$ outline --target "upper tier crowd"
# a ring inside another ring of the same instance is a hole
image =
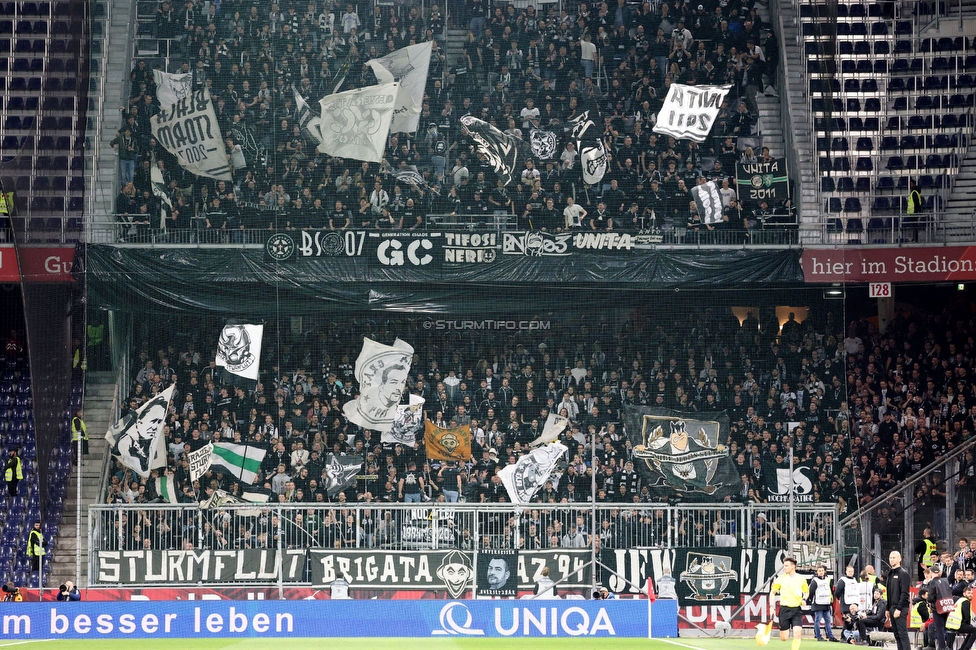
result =
[[[472,0],[450,7],[450,27],[468,31],[456,60],[447,61],[446,18],[438,5],[381,7],[354,3],[281,1],[264,8],[242,1],[171,3],[163,0],[156,13],[155,36],[169,40],[170,72],[189,73],[193,88],[209,88],[235,174],[232,183],[189,175],[151,135],[150,118],[160,110],[151,65],[140,59],[130,74],[131,89],[114,146],[119,154],[121,189],[115,206],[121,222],[140,230],[159,227],[210,230],[270,229],[425,228],[432,213],[467,223],[486,224],[500,214],[512,216],[520,228],[621,230],[688,229],[751,229],[766,223],[795,217],[789,201],[743,205],[736,201],[734,164],[772,158],[755,135],[758,120],[757,93],[773,93],[780,45],[751,0],[694,0],[690,2],[571,2],[523,8],[490,0]],[[321,155],[297,125],[293,87],[313,106],[341,83],[341,90],[377,83],[366,61],[424,40],[434,44],[420,126],[415,133],[391,133],[382,164],[364,163]],[[650,128],[671,83],[730,84],[732,88],[706,143],[656,135]],[[560,138],[554,160],[527,161],[507,187],[498,183],[488,160],[461,134],[459,119],[467,114],[484,119],[510,135],[528,140],[532,129],[550,130]],[[585,110],[595,116],[610,156],[608,174],[592,187],[582,182],[578,151],[563,130],[568,118]],[[702,225],[689,192],[703,177],[720,185],[724,212],[723,224]],[[152,192],[150,166],[159,165],[171,205],[160,222],[161,199]],[[397,181],[391,173],[406,168],[421,172],[429,186]]]

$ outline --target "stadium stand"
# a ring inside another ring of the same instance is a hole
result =
[[[760,5],[732,1],[709,9],[681,3],[672,8],[623,4],[608,10],[585,7],[560,15],[555,6],[502,9],[483,17],[484,8],[451,7],[455,29],[447,29],[438,8],[355,7],[350,11],[328,4],[321,14],[305,10],[257,16],[244,7],[222,8],[217,16],[190,15],[172,6],[140,9],[139,40],[128,109],[113,146],[119,147],[128,125],[137,146],[135,170],[123,172],[115,210],[129,241],[148,241],[161,200],[150,191],[148,165],[161,163],[169,201],[178,206],[166,223],[169,230],[207,230],[340,227],[347,221],[378,227],[403,224],[409,198],[415,200],[407,220],[419,213],[426,228],[443,222],[492,223],[491,213],[500,208],[512,216],[511,226],[526,228],[552,197],[559,222],[567,194],[593,213],[603,198],[616,230],[656,230],[671,238],[700,230],[776,231],[785,242],[796,234],[780,232],[797,223],[790,201],[736,205],[732,192],[723,193],[724,223],[714,227],[693,223],[687,192],[701,176],[735,185],[735,162],[771,158],[758,131],[755,93],[772,92],[780,47]],[[342,79],[343,90],[376,82],[364,61],[424,39],[435,43],[420,131],[415,135],[391,134],[386,163],[363,165],[312,153],[315,142],[296,131],[292,85],[313,105]],[[605,138],[615,159],[601,186],[584,187],[573,150],[536,168],[521,183],[496,191],[491,170],[460,134],[458,118],[471,113],[527,140],[531,127],[561,129],[567,117],[586,108],[599,108],[606,117]],[[244,149],[248,164],[227,187],[190,178],[150,136],[147,118],[159,111],[151,69],[165,62],[168,71],[192,74],[192,88],[209,87],[223,131]],[[667,91],[666,78],[687,83],[733,85],[710,140],[701,145],[652,134],[647,116],[657,113]],[[576,58],[582,32],[588,31],[598,50],[595,69],[584,68]],[[388,176],[402,166],[419,170],[435,191],[426,191]],[[437,168],[435,148],[447,144],[451,167]],[[371,200],[377,181],[387,199]],[[204,233],[198,241],[222,242],[221,237]],[[539,195],[531,196],[533,177],[539,179]],[[341,216],[329,221],[338,201]]]

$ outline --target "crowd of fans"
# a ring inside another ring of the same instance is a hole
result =
[[[574,3],[517,9],[511,4],[477,0],[451,7],[450,27],[469,30],[457,61],[446,60],[446,19],[438,7],[381,7],[362,4],[278,2],[265,9],[236,0],[159,4],[154,35],[169,40],[170,70],[191,74],[192,88],[209,88],[234,171],[232,183],[189,175],[151,135],[150,119],[159,109],[151,66],[141,59],[130,74],[131,89],[114,146],[119,154],[121,189],[116,206],[120,222],[141,229],[162,227],[222,231],[253,229],[419,228],[428,226],[431,213],[474,224],[490,223],[497,214],[511,215],[522,228],[623,230],[751,228],[777,220],[796,220],[790,201],[741,205],[735,197],[735,164],[771,158],[757,134],[757,93],[773,93],[780,46],[752,0]],[[366,60],[424,40],[434,44],[419,131],[390,134],[383,164],[372,164],[320,155],[297,124],[293,87],[313,106],[341,83],[344,90],[376,82]],[[485,120],[511,135],[528,140],[531,129],[550,130],[560,137],[554,160],[527,161],[508,187],[498,183],[487,159],[461,133],[459,118],[468,114]],[[733,86],[707,141],[702,144],[653,134],[653,121],[672,83],[689,84],[729,84]],[[610,160],[603,182],[590,187],[582,182],[578,153],[564,130],[568,118],[589,109],[601,128]],[[704,178],[722,187],[723,224],[702,225],[689,191]],[[151,166],[159,166],[172,210],[152,192]],[[406,168],[421,172],[429,186],[397,181],[391,173]]]
[[[154,479],[164,472],[173,477],[180,503],[203,501],[220,488],[233,493],[261,490],[279,504],[331,503],[340,508],[357,503],[415,502],[433,505],[461,500],[471,503],[508,501],[508,495],[496,471],[525,453],[550,412],[562,413],[572,421],[562,441],[569,447],[566,463],[536,496],[536,503],[605,503],[609,515],[601,536],[609,547],[627,540],[673,539],[705,546],[718,535],[751,535],[756,546],[783,547],[789,534],[782,503],[772,506],[744,532],[739,521],[704,510],[675,519],[641,506],[663,501],[635,467],[632,444],[624,432],[620,411],[627,404],[669,407],[692,413],[726,411],[732,420],[726,444],[741,478],[726,503],[780,501],[776,470],[788,467],[787,450],[793,446],[796,465],[808,467],[818,478],[806,500],[854,504],[860,475],[849,454],[847,434],[851,421],[842,380],[847,364],[842,327],[831,314],[809,315],[802,323],[792,316],[781,326],[771,310],[737,319],[729,310],[708,309],[694,316],[648,316],[647,320],[612,323],[607,317],[524,337],[524,343],[459,331],[434,339],[414,321],[354,321],[353,329],[324,321],[301,336],[283,333],[285,345],[267,347],[259,383],[247,382],[220,369],[193,336],[160,346],[148,331],[138,351],[127,411],[174,382],[177,388],[164,431],[168,454],[167,468],[143,480],[118,465],[113,466],[107,502],[139,504],[160,501]],[[473,459],[461,465],[428,461],[421,440],[412,447],[380,443],[380,435],[347,422],[341,406],[358,394],[353,366],[363,334],[382,341],[398,335],[418,343],[407,392],[425,397],[426,417],[443,426],[470,423],[473,435]],[[197,481],[190,481],[185,455],[210,441],[241,441],[268,450],[255,485],[243,487],[231,473],[213,468]],[[363,468],[355,484],[331,498],[325,489],[328,453],[363,455]],[[536,530],[546,545],[577,543],[563,538],[575,518],[569,515],[559,530],[550,520]],[[804,539],[831,539],[833,521],[807,521],[798,533]],[[506,521],[481,526],[504,541]],[[791,436],[789,422],[799,423]]]

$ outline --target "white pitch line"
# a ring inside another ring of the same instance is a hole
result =
[[[0,647],[8,647],[22,645],[32,643],[41,643],[46,642],[52,639],[46,639],[44,640],[36,640],[22,641],[7,643],[0,643]]]
[[[700,647],[691,645],[668,639],[657,639],[660,641],[674,645],[679,646],[693,650],[706,650]]]

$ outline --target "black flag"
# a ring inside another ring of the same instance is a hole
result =
[[[634,446],[634,461],[644,476],[653,498],[679,497],[686,500],[721,501],[728,495],[733,495],[740,483],[727,444],[729,433],[729,421],[724,412],[711,414],[687,414],[674,411],[627,405],[624,409],[624,420],[628,437]]]

